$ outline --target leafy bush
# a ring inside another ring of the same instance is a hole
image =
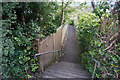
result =
[[[108,27],[107,23],[106,26],[105,31],[104,29],[103,33],[99,32],[104,28],[101,27],[104,27],[105,22],[109,22],[110,23],[110,21],[106,21],[109,20],[106,18],[113,19],[115,18],[110,18],[109,15],[112,15],[105,12],[102,14],[102,18],[104,22],[102,24],[101,22],[98,18],[97,15],[88,13],[82,12],[78,19],[78,20],[75,21],[75,23],[77,35],[79,42],[80,47],[82,55],[82,63],[91,75],[93,74],[94,66],[95,63],[87,56],[89,56],[99,61],[101,65],[100,66],[99,68],[96,68],[95,77],[99,78],[103,77],[104,78],[110,78],[110,77],[114,78],[118,78],[118,75],[120,75],[119,60],[120,60],[119,49],[120,48],[119,43],[120,45],[119,41],[113,45],[113,47],[112,52],[116,52],[115,53],[107,52],[105,52],[109,50],[106,50],[107,46],[112,45],[110,44],[114,42],[113,41],[109,41],[109,45],[106,44],[108,43],[103,43],[103,41],[101,40],[104,36],[107,37],[109,36],[107,35],[111,35],[111,34],[107,32],[110,30],[107,27]],[[117,29],[115,29],[115,27],[117,27],[118,26],[114,26],[115,32],[113,31],[113,32],[112,36],[116,34],[118,33]],[[109,26],[113,29],[112,27],[114,27],[112,26],[116,23],[111,23]],[[108,33],[108,34],[103,34],[106,33]]]
[[[46,38],[44,37],[52,33],[56,32],[56,28],[59,27],[60,23],[61,16],[60,7],[57,3],[51,2],[50,3],[48,2],[34,3],[30,2],[19,3],[13,2],[15,3],[9,2],[4,2],[3,4],[2,2],[3,10],[3,17],[2,24],[3,22],[2,29],[2,34],[3,32],[2,39],[3,46],[2,65],[2,78],[28,78],[35,77],[37,72],[38,72],[39,66],[38,62],[34,58],[34,54],[36,54],[36,43],[35,39],[39,38],[40,39]],[[38,75],[37,77],[39,77]]]

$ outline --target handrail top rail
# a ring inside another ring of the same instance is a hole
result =
[[[49,53],[60,52],[64,50],[53,50],[55,51],[50,51],[39,53],[34,55],[34,59],[38,58],[37,57],[37,56],[47,54]]]

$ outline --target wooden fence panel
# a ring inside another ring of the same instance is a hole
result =
[[[54,50],[52,44],[53,46],[53,35],[51,35],[47,37],[40,45],[40,50],[39,48],[40,52],[40,53],[49,51],[53,51]],[[46,55],[41,55],[42,60],[42,64],[45,65],[48,63],[49,63],[50,59],[51,61],[53,57],[53,54],[44,54]]]
[[[57,31],[54,35],[54,40],[55,38],[54,42],[55,40],[54,50],[61,50],[61,46],[62,34],[62,27],[63,26],[59,27]],[[58,54],[60,53],[56,52],[55,55],[56,59],[60,56]]]
[[[52,34],[42,41],[39,46],[40,46],[39,49],[39,51],[40,53],[45,52],[57,50],[61,50],[62,46],[62,43],[65,36],[65,34],[67,30],[67,25],[64,27],[60,26],[57,30],[56,33]],[[59,58],[58,52],[54,52],[56,53],[45,54],[38,57],[39,58],[39,62],[41,62],[44,67],[46,67],[52,64],[53,62],[54,61],[55,61],[58,56]]]

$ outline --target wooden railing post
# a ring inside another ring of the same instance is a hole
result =
[[[44,69],[43,70],[42,58],[41,56],[38,56],[39,63],[41,68],[41,72],[43,73]],[[36,39],[37,45],[37,53],[40,53],[40,49],[38,48],[40,48],[40,44],[38,43],[40,43],[39,39]]]

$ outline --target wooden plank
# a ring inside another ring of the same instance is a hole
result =
[[[64,27],[60,26],[57,30],[57,32],[46,37],[43,41],[39,42],[38,41],[37,39],[37,53],[48,52],[48,51],[61,50],[64,37],[65,37],[65,34],[67,30],[67,26]],[[40,66],[41,64],[40,69],[42,69],[42,73],[43,71],[45,66],[48,65],[52,64],[52,60],[53,61],[57,59],[58,61],[60,56],[58,52],[53,52],[52,54],[48,54],[39,56],[37,56]]]
[[[63,60],[61,61],[63,62],[57,63],[51,66],[47,69],[45,70],[44,74],[50,76],[58,78],[91,78],[90,76],[86,71],[81,65],[80,62],[80,58],[79,54],[80,50],[77,39],[76,40],[75,30],[74,32],[74,27],[70,25],[69,26],[69,30],[68,34],[69,33],[67,42],[64,44],[66,44],[65,46],[66,48],[64,50],[65,55]],[[54,46],[57,46],[56,48],[58,49],[59,47],[58,45],[60,45],[58,42],[57,45]],[[59,39],[58,35],[57,37],[56,35],[56,42],[57,40],[58,39]],[[59,31],[57,32],[60,32],[56,34],[58,34],[61,32]]]

